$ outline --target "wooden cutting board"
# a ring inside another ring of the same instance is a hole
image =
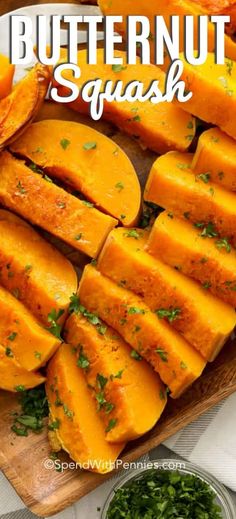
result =
[[[46,431],[39,435],[32,434],[26,438],[16,437],[11,429],[13,419],[11,413],[17,410],[17,397],[5,392],[0,392],[0,433],[1,437],[0,454],[0,467],[3,471],[27,506],[36,514],[43,516],[47,516],[57,513],[77,500],[103,482],[108,477],[77,470],[67,470],[63,473],[46,469],[43,462],[49,457],[50,451]],[[124,461],[132,461],[143,455],[185,426],[218,402],[236,391],[236,340],[230,340],[216,361],[207,368],[201,378],[179,399],[174,401],[170,399],[166,410],[159,422],[153,430],[137,441],[130,443],[125,450],[123,457]],[[48,102],[43,106],[38,119],[46,119],[50,118],[79,121],[94,127],[110,137],[125,150],[134,164],[143,187],[152,163],[156,158],[155,154],[147,150],[142,150],[137,143],[121,133],[110,124],[102,121],[94,122],[69,110],[65,105],[56,105]],[[43,234],[52,242],[77,266],[79,272],[87,260],[84,256],[45,233]],[[62,454],[61,459],[70,461],[66,454]]]

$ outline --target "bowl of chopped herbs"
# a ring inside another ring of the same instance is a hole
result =
[[[170,459],[171,460],[158,460],[148,463],[148,468],[144,467],[140,469],[133,470],[119,480],[110,493],[103,509],[101,519],[208,519],[236,519],[236,513],[235,508],[230,496],[224,486],[219,483],[214,477],[200,468],[188,462]]]

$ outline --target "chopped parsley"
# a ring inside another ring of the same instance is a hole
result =
[[[48,425],[48,429],[52,431],[57,430],[59,429],[60,425],[60,421],[58,418],[56,419],[55,420],[50,422]]]
[[[137,240],[139,239],[140,235],[135,229],[132,229],[124,233],[124,236],[133,238]]]
[[[5,355],[9,357],[14,357],[13,353],[11,349],[12,348],[6,347],[5,351]]]
[[[155,350],[156,352],[160,357],[163,362],[168,362],[168,356],[167,352],[165,352],[162,348],[158,348]]]
[[[122,64],[113,64],[112,67],[112,71],[116,73],[121,72],[121,71],[126,69],[128,67],[124,66],[120,65]]]
[[[122,191],[124,188],[124,184],[121,182],[117,182],[117,185],[116,183],[115,188],[119,190],[120,191]]]
[[[21,406],[21,412],[14,415],[14,422],[11,428],[13,432],[19,436],[28,436],[29,431],[33,431],[35,433],[40,433],[43,429],[44,424],[44,420],[48,415],[49,411],[47,398],[46,398],[44,386],[40,386],[36,388],[25,391],[25,388],[22,386],[18,386],[18,390],[21,394],[19,398],[19,402]]]
[[[137,351],[133,349],[130,354],[131,358],[135,359],[133,360],[141,361],[142,359],[142,358]]]
[[[206,184],[209,183],[211,177],[210,173],[203,173],[196,176],[196,178],[200,180]]]
[[[216,240],[215,244],[218,249],[225,249],[227,253],[230,253],[232,249],[231,245],[230,244],[228,239],[226,238],[222,238],[218,240]]]
[[[21,194],[26,194],[27,192],[25,188],[23,186],[21,182],[22,181],[19,181],[16,187],[17,187],[17,189],[20,193]]]
[[[64,314],[64,310],[62,309],[58,310],[58,313],[55,309],[51,309],[53,310],[48,314],[48,323],[51,325],[46,329],[57,338],[60,340],[62,340],[61,335],[61,331],[62,327],[58,322],[59,318]]]
[[[141,309],[137,307],[131,307],[129,308],[127,313],[130,315],[136,314],[140,314],[144,315],[145,314],[145,310],[143,309]]]
[[[105,430],[106,433],[110,432],[117,424],[117,419],[113,418],[109,421],[107,428]]]
[[[88,370],[87,369],[89,368],[90,364],[89,360],[85,354],[84,354],[83,350],[83,346],[80,347],[79,355],[78,359],[77,364],[80,368]]]
[[[181,309],[179,308],[171,308],[167,309],[161,308],[162,309],[157,309],[155,312],[159,319],[162,319],[167,318],[170,323],[174,321],[179,317],[181,313]]]
[[[65,150],[66,150],[69,145],[70,145],[70,141],[68,139],[64,138],[60,141],[60,144],[64,151]]]
[[[14,341],[17,336],[17,332],[13,332],[6,338],[10,341]]]
[[[92,149],[96,149],[97,145],[98,144],[94,141],[90,141],[92,142],[88,142],[84,143],[83,148],[83,149],[87,151]]]
[[[75,239],[76,241],[80,241],[82,237],[82,233],[79,233],[79,234],[75,236]]]

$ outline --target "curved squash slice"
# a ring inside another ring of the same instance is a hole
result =
[[[45,381],[45,377],[38,373],[29,372],[22,367],[15,359],[10,357],[6,355],[6,350],[0,344],[0,388],[5,390],[14,392],[18,392],[33,388],[41,384]]]
[[[0,149],[8,145],[24,131],[25,127],[29,124],[36,115],[46,95],[49,86],[50,74],[48,67],[38,64],[16,85],[9,97],[9,99],[6,98],[0,101]],[[6,104],[8,109],[6,114]]]
[[[169,386],[172,398],[177,398],[202,372],[206,363],[197,351],[189,344],[172,328],[161,320],[144,304],[142,299],[131,292],[117,285],[99,272],[92,265],[86,265],[81,279],[78,294],[82,305],[90,311],[96,314],[119,333],[135,350],[134,356],[139,358],[139,354],[145,358],[159,374],[164,383]]]
[[[143,360],[137,363],[130,355],[130,347],[115,332],[112,328],[95,326],[79,312],[70,316],[66,324],[66,340],[76,349],[77,364],[83,368],[86,379],[96,402],[98,411],[105,425],[105,430],[109,429],[109,425],[112,419],[115,424],[106,434],[107,441],[112,442],[130,441],[144,434],[153,427],[160,417],[166,405],[166,394],[165,389],[158,376],[148,364]]]
[[[228,136],[219,129],[217,128],[212,128],[202,133],[198,141],[197,149],[192,162],[192,169],[196,175],[202,175],[202,178],[208,179],[221,185],[227,189],[234,191],[236,191],[236,145],[235,140]]]
[[[10,63],[9,58],[1,54],[0,55],[0,99],[2,99],[8,96],[11,92],[15,66]]]
[[[0,262],[1,284],[26,305],[44,324],[48,324],[48,314],[54,310],[56,314],[64,312],[61,318],[61,322],[65,318],[71,295],[77,288],[77,275],[71,263],[50,244],[45,240],[29,225],[23,220],[6,210],[0,209]]]
[[[232,193],[218,185],[208,181],[208,177],[200,176],[196,177],[190,169],[189,165],[192,160],[192,155],[174,152],[170,152],[156,160],[152,167],[146,186],[144,196],[146,201],[153,202],[170,211],[173,211],[174,215],[188,219],[201,229],[210,224],[214,229],[215,237],[219,235],[225,240],[232,240],[236,245],[236,194]]]
[[[50,232],[75,248],[92,257],[96,257],[111,229],[117,224],[117,220],[99,211],[95,208],[90,206],[87,202],[82,201],[51,182],[46,178],[27,167],[24,162],[16,159],[7,152],[3,152],[0,156],[0,199],[2,204],[18,213],[35,224]]]
[[[124,443],[111,444],[106,441],[103,423],[98,415],[96,403],[92,397],[89,389],[82,369],[77,366],[76,357],[70,345],[64,344],[60,348],[49,364],[48,369],[46,387],[46,391],[50,406],[51,420],[57,422],[59,426],[55,431],[57,437],[62,448],[67,451],[72,459],[81,465],[81,468],[85,467],[89,470],[103,474],[111,471],[115,461],[124,447]]]
[[[104,101],[104,110],[103,115],[104,119],[110,121],[127,134],[134,136],[142,147],[151,149],[156,152],[162,154],[172,149],[176,149],[180,151],[186,151],[189,147],[195,135],[195,119],[180,107],[173,103],[162,102],[154,105],[148,100],[142,102],[116,101],[108,102]],[[149,88],[152,81],[159,81],[159,89],[164,92],[165,82],[165,74],[157,67],[153,65],[143,65],[138,62],[135,66],[131,65],[126,65],[126,53],[121,51],[116,51],[116,56],[122,58],[124,65],[117,68],[113,66],[104,64],[104,49],[97,49],[97,65],[91,66],[87,64],[87,50],[82,50],[78,52],[78,63],[81,70],[81,78],[75,79],[70,70],[63,71],[63,77],[75,83],[81,88],[87,81],[99,78],[103,81],[102,90],[109,78],[114,84],[121,79],[126,87],[132,81],[139,81],[143,83],[144,87],[144,93]],[[79,98],[70,106],[78,111],[88,113],[89,106]],[[65,87],[58,86],[58,91],[61,96],[66,96],[68,93]],[[67,51],[61,48],[61,62],[64,63],[67,58]]]
[[[31,160],[46,171],[52,178],[56,178],[80,192],[89,200],[102,210],[121,221],[124,226],[133,225],[137,220],[139,214],[141,193],[140,186],[135,170],[125,153],[110,139],[92,128],[75,122],[54,120],[45,120],[33,124],[26,131],[11,147],[12,151]]]
[[[111,232],[99,258],[98,269],[118,284],[127,288],[143,298],[145,303],[162,318],[166,318],[174,328],[180,332],[201,354],[207,360],[213,360],[219,352],[236,325],[236,315],[234,309],[209,294],[198,284],[153,257],[143,250],[146,243],[146,238],[142,230],[136,228],[127,234],[121,227]]]
[[[47,361],[55,352],[61,341],[57,339],[49,332],[42,327],[25,307],[15,298],[8,292],[4,288],[0,287],[0,305],[1,309],[0,316],[0,344],[6,348],[6,355],[14,359],[24,368],[29,371],[38,369],[47,362]],[[9,269],[9,276],[15,273]]]
[[[201,236],[204,229],[200,230],[195,228],[188,222],[175,217],[171,219],[166,211],[159,215],[152,229],[147,245],[148,252],[174,268],[179,270],[183,273],[201,282],[204,288],[231,305],[236,308],[236,252],[232,249],[230,253],[223,247],[224,243],[212,238]]]

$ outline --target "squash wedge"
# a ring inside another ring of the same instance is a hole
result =
[[[234,140],[217,128],[212,128],[202,133],[198,141],[198,145],[191,166],[196,175],[201,175],[207,179],[208,178],[212,181],[219,184],[229,190],[236,191],[236,144]]]
[[[185,274],[201,282],[204,288],[235,308],[236,306],[236,253],[233,249],[229,254],[225,248],[218,248],[215,238],[201,237],[202,231],[193,227],[189,222],[174,217],[173,219],[169,218],[168,213],[163,211],[156,220],[151,232],[147,245],[147,251],[164,262]]]
[[[17,84],[7,98],[0,100],[0,149],[1,149],[8,145],[16,138],[17,138],[36,115],[46,95],[48,89],[50,78],[50,73],[48,67],[38,64]]]
[[[96,314],[119,333],[127,343],[131,345],[136,352],[135,357],[140,355],[150,363],[159,374],[162,380],[170,389],[172,398],[176,398],[201,375],[206,363],[197,351],[189,344],[173,329],[166,323],[161,320],[144,304],[142,299],[131,292],[119,286],[96,270],[92,265],[86,265],[80,282],[78,294],[82,305],[91,312]]]
[[[224,239],[231,240],[236,245],[236,194],[224,189],[220,186],[207,180],[207,182],[204,176],[196,177],[190,169],[189,164],[192,159],[192,155],[171,152],[157,159],[153,165],[145,188],[144,199],[149,202],[153,202],[172,212],[177,216],[186,218],[195,224],[200,228],[210,223],[214,230],[215,236],[219,235]]]
[[[75,122],[65,121],[46,120],[35,123],[29,127],[21,138],[13,143],[10,150],[29,159],[45,170],[52,178],[56,178],[80,192],[97,207],[121,221],[122,224],[127,226],[134,225],[139,215],[141,194],[139,182],[135,170],[125,153],[110,139],[90,127]],[[129,196],[132,191],[132,197]]]
[[[0,55],[0,100],[8,96],[11,92],[13,79],[15,68],[15,66],[11,64],[8,57],[1,54]]]
[[[181,54],[180,59],[182,60],[184,67],[182,78],[186,83],[187,89],[193,93],[192,99],[184,103],[184,109],[190,113],[209,123],[219,126],[222,130],[230,136],[236,139],[236,63],[230,60],[226,60],[224,65],[219,65],[215,64],[215,57],[213,53],[209,53],[206,62],[202,65],[195,66],[189,64]],[[176,103],[182,107],[182,103]]]
[[[6,210],[0,209],[0,233],[1,237],[0,246],[0,262],[1,284],[28,307],[32,312],[44,325],[48,325],[48,314],[54,310],[57,314],[63,312],[61,322],[65,319],[71,296],[77,289],[77,275],[71,263],[56,249],[39,235],[34,229],[23,220]]]
[[[104,108],[103,117],[114,124],[124,132],[134,137],[141,146],[152,150],[161,154],[173,149],[181,151],[186,151],[189,147],[194,137],[196,127],[194,118],[186,113],[183,108],[172,103],[163,102],[154,105],[149,100],[142,102],[135,102],[123,101],[119,102],[113,101],[108,103],[104,101]],[[103,81],[102,89],[108,79],[115,83],[121,79],[125,86],[132,81],[140,81],[144,84],[144,92],[149,88],[152,81],[158,80],[160,90],[164,92],[165,80],[165,73],[153,65],[143,65],[138,62],[136,65],[126,65],[126,53],[122,51],[116,51],[116,56],[123,58],[124,66],[116,67],[104,64],[104,53],[103,49],[97,49],[97,65],[89,66],[87,63],[87,50],[82,50],[78,52],[78,63],[81,70],[81,78],[76,80],[70,70],[63,71],[63,77],[75,83],[81,88],[87,81],[99,78]],[[89,106],[78,97],[76,101],[70,105],[72,108],[80,112],[88,112]],[[58,86],[59,95],[64,96],[69,95],[65,87]],[[61,62],[64,63],[67,59],[67,50],[61,49]],[[191,131],[187,130],[191,127]]]
[[[66,339],[76,350],[77,362],[84,370],[85,377],[96,402],[99,413],[107,430],[111,420],[115,420],[116,425],[106,434],[107,441],[114,443],[133,440],[144,434],[152,428],[161,416],[167,401],[165,389],[159,377],[144,360],[138,362],[130,356],[131,348],[115,332],[112,328],[102,327],[98,328],[80,313],[73,313],[66,323]]]
[[[6,354],[14,359],[25,369],[29,371],[35,371],[45,364],[48,360],[55,352],[61,341],[54,336],[40,325],[27,309],[12,295],[0,286],[0,305],[1,309],[0,316],[0,344],[6,348]],[[13,273],[10,269],[9,274]]]
[[[15,392],[20,392],[29,389],[33,388],[45,382],[45,377],[38,373],[30,372],[24,369],[15,359],[10,357],[6,355],[6,352],[4,347],[0,345],[0,388],[4,390]]]
[[[55,431],[57,438],[63,449],[69,453],[70,457],[84,468],[96,472],[104,474],[111,471],[114,467],[114,463],[123,449],[125,445],[124,443],[109,444],[105,438],[104,426],[97,412],[97,407],[89,389],[82,369],[77,366],[76,358],[71,345],[63,344],[49,363],[47,374],[46,391],[50,406],[51,420],[56,422],[60,425]]]
[[[124,19],[123,23],[116,24],[116,30],[126,38],[127,33],[126,24],[126,17],[131,15],[146,16],[149,18],[151,31],[150,43],[151,57],[154,64],[155,62],[155,42],[153,36],[155,34],[154,19],[157,14],[163,16],[169,30],[171,27],[171,16],[176,15],[180,17],[180,28],[179,32],[180,50],[183,50],[184,34],[184,20],[186,15],[194,16],[194,38],[195,42],[194,49],[198,48],[198,15],[214,14],[211,9],[209,14],[209,6],[204,5],[203,1],[189,0],[155,0],[148,3],[144,0],[139,0],[135,2],[132,0],[127,0],[123,2],[120,0],[98,0],[99,5],[104,15],[122,15]],[[236,45],[229,36],[225,36],[225,52],[227,57],[236,60]],[[213,24],[209,22],[208,27],[208,48],[211,53],[215,48],[215,29]],[[170,61],[166,56],[165,63],[167,69]]]
[[[118,284],[132,291],[143,298],[144,302],[154,311],[159,311],[158,315],[168,320],[173,327],[185,337],[201,354],[207,360],[212,361],[217,355],[236,325],[236,315],[234,309],[208,293],[197,283],[183,275],[179,272],[151,256],[144,249],[146,238],[141,229],[134,229],[133,234],[124,232],[123,228],[117,228],[111,232],[100,255],[98,263],[98,269]],[[174,309],[179,309],[174,316]]]
[[[0,155],[0,197],[1,203],[37,225],[63,240],[77,249],[87,254],[92,257],[96,257],[111,229],[116,225],[117,221],[113,218],[100,212],[96,208],[88,206],[88,203],[77,198],[68,193],[61,188],[46,179],[40,174],[33,171],[26,166],[24,162],[16,159],[6,151]]]

